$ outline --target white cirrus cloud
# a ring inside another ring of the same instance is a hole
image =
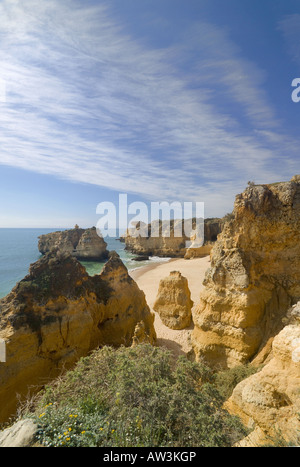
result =
[[[0,164],[17,167],[66,179],[139,194],[148,197],[164,199],[177,198],[205,200],[211,213],[231,206],[234,194],[244,188],[245,180],[276,181],[279,173],[283,176],[283,170],[277,171],[281,158],[280,151],[293,143],[280,132],[280,123],[264,91],[265,73],[244,57],[227,32],[211,24],[197,23],[188,34],[182,36],[182,41],[166,49],[151,48],[141,44],[112,15],[108,6],[100,2],[95,6],[74,0],[43,2],[35,0],[3,0],[0,5],[0,79],[5,85],[5,98],[0,103]],[[293,160],[285,160],[286,174],[293,164]],[[247,125],[241,124],[239,114],[247,121]],[[222,92],[216,93],[217,86],[222,87]],[[225,102],[219,102],[222,94]],[[237,108],[231,111],[230,105]]]

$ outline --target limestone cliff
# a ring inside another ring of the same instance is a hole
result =
[[[154,303],[153,308],[159,315],[163,323],[172,329],[180,330],[190,326],[192,319],[192,314],[191,310],[193,305],[187,279],[177,271],[172,271],[168,277],[160,280],[159,287],[155,303]]]
[[[0,422],[4,421],[16,410],[17,394],[25,397],[33,387],[39,388],[50,379],[56,377],[62,370],[71,366],[82,356],[87,355],[89,351],[103,345],[131,345],[137,324],[142,322],[145,333],[151,343],[155,343],[156,336],[153,324],[154,318],[146,302],[144,294],[129,275],[127,270],[117,254],[112,254],[99,275],[90,277],[83,266],[69,254],[58,250],[48,253],[30,267],[29,274],[15,286],[11,293],[0,301],[0,337],[6,341],[6,363],[0,363]]]
[[[272,444],[278,442],[278,437],[295,445],[299,445],[300,429],[300,349],[300,302],[290,310],[288,323],[273,340],[272,349],[272,359],[264,366],[262,370],[238,384],[226,404],[226,408],[232,413],[241,417],[245,424],[254,429],[249,436],[239,443],[240,446],[256,446],[264,444]]]
[[[212,218],[214,219],[205,219],[204,224],[204,241],[203,246],[197,246],[193,244],[193,233],[186,235],[184,231],[184,225],[182,220],[172,220],[170,222],[155,221],[150,224],[139,223],[135,228],[128,229],[126,234],[122,239],[125,243],[125,249],[130,251],[135,254],[139,255],[169,257],[184,257],[188,259],[196,257],[200,257],[208,255],[213,245],[222,229],[224,222],[222,219]],[[196,227],[196,220],[192,219],[192,225],[194,230]],[[187,248],[187,241],[191,244]]]
[[[201,357],[211,364],[230,367],[253,360],[257,363],[264,362],[271,350],[272,339],[282,328],[282,319],[290,306],[300,299],[300,177],[296,176],[289,182],[266,185],[251,185],[241,194],[236,197],[233,215],[234,219],[226,223],[211,252],[211,267],[207,272],[204,282],[205,288],[201,293],[199,305],[194,310],[193,318],[195,326],[192,336],[192,341],[197,358]]]
[[[43,235],[40,236],[38,246],[40,252],[44,254],[50,251],[54,248],[57,248],[63,252],[69,253],[74,257],[80,260],[93,261],[97,261],[109,258],[108,257],[107,245],[102,236],[98,235],[96,228],[83,229],[76,227],[73,229],[63,231],[59,231]]]

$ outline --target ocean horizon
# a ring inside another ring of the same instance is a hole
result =
[[[42,256],[38,249],[38,236],[60,230],[67,230],[69,229],[49,228],[0,228],[0,298],[2,298],[10,292],[14,286],[28,274],[30,265],[38,260]],[[109,251],[116,251],[129,271],[137,269],[154,262],[163,262],[169,260],[169,258],[152,257],[147,261],[135,261],[134,259],[137,255],[131,253],[125,250],[125,244],[119,241],[119,237],[104,237]],[[100,273],[106,261],[93,262],[87,261],[80,261],[86,269],[89,275],[94,275]]]

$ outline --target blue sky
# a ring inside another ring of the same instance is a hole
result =
[[[299,128],[300,104],[292,101],[292,80],[300,75],[300,5],[298,0],[109,0],[0,0],[0,227],[72,227],[76,222],[84,227],[97,224],[96,206],[101,202],[111,201],[117,204],[119,193],[128,193],[128,201],[205,202],[205,217],[220,216],[232,211],[235,195],[243,191],[249,180],[259,183],[270,183],[288,179],[299,172]]]

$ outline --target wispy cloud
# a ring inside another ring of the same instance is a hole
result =
[[[6,83],[6,102],[0,102],[0,163],[75,181],[87,183],[161,199],[204,200],[211,213],[231,205],[234,194],[244,188],[245,180],[274,181],[279,177],[273,162],[287,142],[280,134],[277,116],[263,89],[265,75],[257,66],[243,57],[239,49],[231,40],[227,32],[211,24],[199,23],[177,44],[167,49],[148,48],[136,41],[118,21],[112,17],[109,7],[100,2],[96,7],[74,0],[43,2],[36,0],[3,0],[0,5],[0,65],[1,79]]]
[[[293,14],[285,16],[279,23],[278,28],[282,33],[286,43],[287,49],[292,59],[299,63],[300,61],[300,14]]]
[[[203,22],[190,29],[187,44],[193,44],[193,50],[197,50],[201,54],[196,63],[200,81],[202,80],[206,83],[213,83],[213,89],[217,98],[220,99],[222,95],[226,95],[229,102],[239,104],[241,113],[255,126],[262,127],[276,127],[279,123],[274,109],[264,90],[264,86],[267,81],[267,74],[262,70],[253,62],[244,58],[242,50],[231,40],[230,35],[227,29]]]

